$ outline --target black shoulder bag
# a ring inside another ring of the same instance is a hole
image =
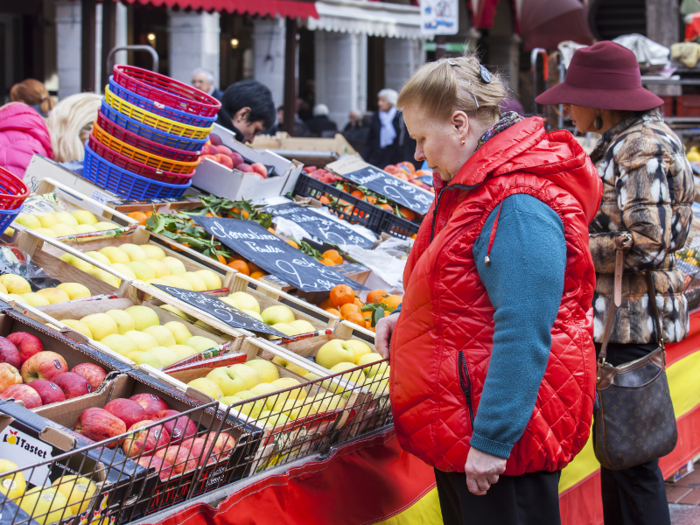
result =
[[[615,291],[604,329],[603,343],[597,364],[597,397],[595,406],[594,437],[595,455],[603,467],[612,470],[620,470],[633,467],[664,456],[674,450],[677,440],[677,426],[665,369],[665,350],[663,338],[663,329],[656,302],[656,294],[650,271],[645,272],[649,297],[657,335],[658,348],[646,356],[631,362],[615,367],[606,362],[607,348],[616,307],[621,304],[621,288],[623,260],[622,250],[618,249],[616,254]]]

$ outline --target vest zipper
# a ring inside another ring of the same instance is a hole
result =
[[[456,189],[468,191],[478,186],[478,184],[474,185],[462,185],[457,184],[453,185],[442,188],[438,194],[435,207],[433,211],[433,215],[431,228],[430,243],[433,240],[436,222],[440,200],[446,190],[454,190]]]
[[[458,375],[461,388],[465,396],[473,432],[474,418],[471,394],[471,383],[465,358],[463,352],[459,350],[458,369]]]

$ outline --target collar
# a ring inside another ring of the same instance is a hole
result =
[[[658,109],[658,107],[651,110],[643,112],[635,112],[631,114],[623,119],[609,130],[605,132],[593,151],[590,156],[594,164],[597,164],[603,157],[609,145],[620,135],[626,130],[643,122],[659,122],[663,120]]]

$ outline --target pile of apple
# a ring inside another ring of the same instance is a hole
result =
[[[139,364],[148,364],[156,368],[162,368],[219,345],[216,341],[202,336],[193,336],[186,325],[178,321],[172,321],[160,326],[160,320],[156,312],[147,306],[136,305],[123,310],[114,309],[106,312],[87,315],[79,320],[64,318],[61,322],[79,332],[101,343],[116,352]]]
[[[365,367],[352,373],[342,375],[357,386],[367,385],[374,393],[388,393],[388,387],[390,367],[387,363],[381,363],[371,366],[366,366],[384,359],[380,354],[373,352],[367,344],[358,340],[349,340],[333,339],[320,348],[315,357],[315,362],[321,366],[335,373],[343,372],[361,366]],[[340,386],[337,390],[341,391],[345,388]]]
[[[86,233],[118,229],[120,226],[108,221],[98,221],[98,218],[90,212],[85,210],[81,210],[73,213],[64,212],[60,212],[38,215],[21,213],[14,221],[45,236],[53,238]]]
[[[31,286],[27,280],[20,276],[15,274],[5,274],[0,276],[0,292],[6,294],[17,301],[25,303],[31,306],[45,306],[65,302],[92,297],[91,291],[85,286],[79,283],[63,283],[55,287],[42,289],[35,292],[31,292]]]
[[[341,177],[331,173],[324,169],[320,169],[315,166],[308,166],[304,167],[302,171],[311,177],[324,183],[328,184],[332,184],[338,181],[345,180]]]
[[[89,478],[75,475],[66,475],[55,480],[50,487],[37,486],[28,490],[23,472],[18,472],[13,475],[4,476],[0,478],[0,491],[16,503],[36,521],[41,525],[58,522],[86,511],[90,505],[91,499],[97,491],[97,485]],[[12,471],[19,468],[17,464],[7,459],[0,459],[0,473]]]
[[[118,246],[107,246],[97,251],[86,251],[85,255],[94,259],[128,277],[150,283],[176,287],[196,291],[204,291],[220,289],[222,285],[220,276],[211,270],[187,271],[182,261],[175,257],[167,256],[164,250],[157,246],[150,244],[137,245],[132,243],[124,243]],[[90,263],[70,254],[63,254],[60,259],[116,287],[120,284],[119,279],[107,272],[95,267]]]
[[[268,171],[266,166],[260,163],[250,163],[246,162],[242,155],[223,145],[219,136],[210,133],[210,142],[203,147],[200,157],[200,163],[207,158],[230,169],[233,169],[247,173],[251,173],[261,179],[265,179],[268,175]]]
[[[14,332],[6,337],[0,337],[0,398],[20,400],[30,409],[85,395],[98,389],[106,376],[106,371],[100,366],[90,363],[79,364],[69,371],[65,360],[59,353],[44,350],[42,341],[34,335],[24,332]]]
[[[89,408],[83,411],[75,423],[74,430],[87,438],[96,442],[112,439],[107,448],[115,448],[120,445],[124,453],[146,468],[152,467],[160,472],[161,479],[191,471],[203,464],[210,448],[212,449],[208,464],[214,464],[228,457],[236,444],[235,438],[226,432],[221,432],[217,438],[215,431],[209,432],[206,437],[198,437],[196,424],[187,416],[174,417],[181,413],[174,410],[159,396],[149,393],[132,395],[129,399],[118,398],[110,401],[102,408]],[[129,432],[122,440],[113,439]],[[163,419],[169,419],[159,426],[155,424]]]

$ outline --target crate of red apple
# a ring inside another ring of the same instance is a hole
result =
[[[207,158],[230,169],[234,169],[246,173],[250,173],[255,175],[262,179],[268,178],[269,168],[260,162],[253,162],[244,158],[241,154],[222,144],[220,137],[215,134],[210,134],[209,141],[202,149],[199,162],[202,163]]]

